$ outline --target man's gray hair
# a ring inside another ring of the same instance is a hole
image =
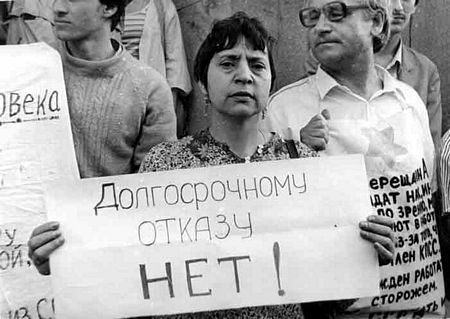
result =
[[[390,36],[390,21],[389,0],[360,0],[361,4],[366,6],[369,8],[365,11],[369,14],[369,18],[373,18],[377,13],[382,13],[384,19],[383,24],[382,30],[380,34],[374,37],[373,42],[373,52],[376,53],[380,51],[384,46],[387,42]]]

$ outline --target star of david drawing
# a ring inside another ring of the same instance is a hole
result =
[[[369,141],[369,147],[366,156],[371,157],[381,157],[387,166],[392,168],[394,166],[397,157],[407,154],[408,152],[406,148],[394,142],[394,130],[391,126],[387,128],[380,131],[374,128],[362,128],[361,130],[363,135],[367,137]]]

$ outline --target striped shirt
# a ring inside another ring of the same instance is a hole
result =
[[[443,214],[450,214],[450,129],[445,134],[442,139],[442,143],[440,156],[439,161],[439,170],[440,186],[442,190],[442,196]]]
[[[124,21],[124,30],[122,36],[122,42],[126,49],[131,55],[137,59],[139,59],[139,46],[143,31],[147,9],[148,9],[148,5],[139,11],[131,13],[126,13]]]

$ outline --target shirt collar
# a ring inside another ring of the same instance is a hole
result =
[[[395,66],[396,65],[401,66],[402,62],[402,51],[403,47],[402,40],[400,40],[400,43],[395,54],[394,54],[393,58],[388,64],[386,67],[387,70],[389,70]]]
[[[330,91],[335,87],[337,87],[341,86],[337,81],[322,69],[319,64],[319,66],[316,73],[316,82],[319,94],[321,99],[325,99],[324,98],[328,93]]]
[[[398,80],[397,80],[384,68],[378,65],[375,65],[376,70],[379,77],[382,81],[383,85],[383,89],[379,92],[384,93],[390,92],[399,94],[404,101],[405,97],[402,91],[397,84]]]
[[[316,83],[321,100],[335,87],[340,87],[345,90],[351,92],[346,86],[341,85],[332,77],[327,73],[319,66],[316,75]],[[375,65],[376,70],[379,77],[382,81],[383,85],[383,89],[379,91],[376,95],[380,95],[388,92],[399,93],[402,98],[405,99],[403,92],[399,89],[395,79],[391,76],[387,70],[380,66]]]

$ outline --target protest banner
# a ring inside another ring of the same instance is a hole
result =
[[[371,244],[360,239],[358,223],[371,213],[365,168],[361,155],[346,157],[316,158],[245,164],[89,179],[73,182],[61,180],[49,184],[47,201],[50,218],[60,221],[66,243],[51,256],[51,264],[56,314],[62,318],[121,318],[135,316],[192,312],[249,306],[282,304],[331,299],[342,299],[377,295],[379,282],[377,255]]]
[[[46,221],[46,212],[43,183],[58,178],[79,178],[72,139],[61,61],[57,52],[44,44],[31,44],[33,45],[0,46],[0,143],[0,308],[0,317],[8,319],[23,318],[54,318],[50,279],[39,275],[28,258],[27,242],[34,227]]]

